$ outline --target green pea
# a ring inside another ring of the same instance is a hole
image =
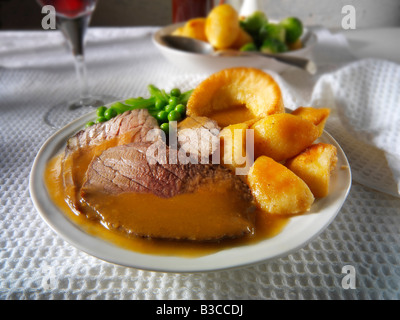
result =
[[[118,114],[116,110],[112,108],[107,109],[104,113],[104,119],[105,117],[108,121],[109,120],[114,117]]]
[[[173,105],[175,107],[178,103],[178,98],[175,96],[171,96],[169,99],[169,105]]]
[[[181,92],[179,88],[174,88],[170,91],[170,95],[172,96],[179,97],[181,94]]]
[[[178,111],[174,110],[170,111],[172,112],[169,112],[168,116],[168,120],[171,121],[179,121],[181,119],[181,115]]]
[[[186,111],[186,107],[182,104],[178,104],[175,108],[175,111],[179,112],[181,115],[185,115]]]
[[[85,128],[87,128],[95,124],[93,121],[90,121],[85,124]]]
[[[101,106],[97,108],[96,113],[97,117],[102,117],[104,116],[104,112],[108,109],[104,106]]]
[[[166,106],[166,102],[165,101],[160,99],[156,99],[155,104],[155,109],[160,110],[161,110]]]
[[[96,123],[101,123],[106,121],[108,120],[104,117],[98,117],[95,122]]]
[[[175,110],[176,105],[172,105],[170,104],[166,106],[164,110],[168,113],[174,110]]]
[[[161,130],[163,130],[167,135],[169,131],[169,124],[167,121],[166,123],[162,123],[160,126]]]
[[[167,122],[168,120],[168,114],[170,114],[166,111],[161,111],[159,112],[158,112],[156,116],[157,120],[159,120],[161,122]]]

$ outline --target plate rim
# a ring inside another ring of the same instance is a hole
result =
[[[38,152],[31,168],[29,183],[29,192],[35,208],[41,217],[52,230],[67,242],[78,249],[94,257],[112,264],[148,271],[171,273],[199,273],[235,269],[255,265],[289,255],[297,251],[315,239],[329,226],[339,213],[350,192],[352,181],[352,175],[350,165],[344,151],[336,140],[325,130],[322,135],[333,143],[337,149],[339,158],[347,168],[345,176],[347,180],[344,189],[340,192],[340,196],[335,202],[334,211],[329,214],[327,219],[321,219],[322,225],[310,235],[295,245],[289,247],[281,252],[270,255],[265,255],[253,258],[237,259],[232,263],[225,262],[212,265],[207,264],[217,256],[233,256],[236,252],[242,254],[245,249],[254,250],[262,248],[265,242],[276,241],[277,237],[284,232],[287,226],[278,235],[253,244],[224,249],[211,254],[198,257],[179,257],[149,254],[137,252],[119,247],[112,243],[85,232],[81,227],[72,221],[53,203],[48,194],[46,188],[36,188],[44,185],[43,176],[43,170],[46,162],[60,150],[61,146],[65,144],[69,136],[68,132],[77,132],[88,121],[95,117],[95,110],[78,118],[55,132],[43,143]],[[290,218],[289,224],[305,215]],[[318,213],[312,213],[313,217],[318,217]],[[166,259],[170,260],[169,264],[164,264]],[[139,257],[140,262],[136,262]],[[58,146],[58,150],[54,149]]]

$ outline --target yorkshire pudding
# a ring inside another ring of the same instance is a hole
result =
[[[224,69],[213,74],[203,81],[196,87],[189,100],[187,106],[187,114],[191,116],[206,116],[218,122],[221,127],[236,123],[259,118],[278,113],[284,113],[284,108],[283,101],[280,89],[278,85],[270,75],[258,69],[245,67],[232,68]]]

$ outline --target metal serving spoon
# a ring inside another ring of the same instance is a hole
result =
[[[169,46],[169,47],[189,52],[209,55],[222,56],[248,56],[272,58],[280,62],[288,64],[305,70],[311,74],[315,74],[317,70],[316,66],[311,60],[304,58],[292,56],[276,54],[271,54],[259,52],[245,52],[237,50],[215,50],[210,43],[187,37],[179,36],[165,35],[160,37],[165,45]]]

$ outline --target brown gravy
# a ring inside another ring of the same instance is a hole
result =
[[[256,217],[255,230],[254,234],[244,236],[235,240],[230,239],[214,242],[204,242],[161,240],[138,237],[131,235],[122,234],[114,230],[107,229],[99,220],[89,219],[82,214],[78,215],[74,213],[65,201],[65,197],[61,172],[62,153],[49,161],[46,168],[44,179],[51,199],[68,217],[86,232],[90,234],[115,244],[118,246],[137,252],[149,254],[166,255],[193,257],[209,254],[231,247],[250,244],[277,235],[287,223],[288,218],[284,217],[271,217],[266,215],[261,212],[256,212]],[[145,205],[147,211],[157,197],[153,195],[147,194],[138,196],[134,200],[138,206]],[[177,204],[178,199],[172,199],[168,205],[172,206]],[[121,199],[127,203],[133,200]],[[161,209],[154,206],[155,210]]]

